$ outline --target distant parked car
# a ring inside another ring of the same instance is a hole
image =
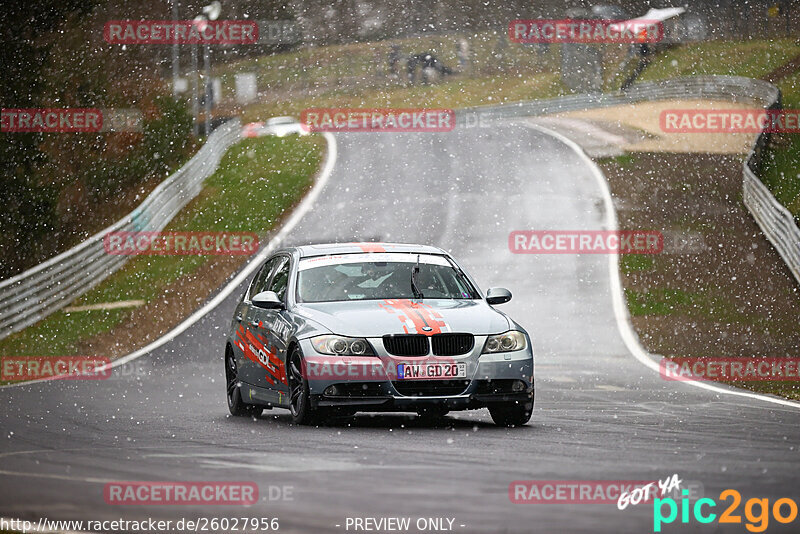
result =
[[[285,116],[269,118],[266,122],[255,122],[246,124],[242,130],[242,137],[257,137],[265,135],[273,135],[280,137],[295,133],[301,135],[306,135],[309,133],[304,131],[299,123],[293,117]]]
[[[593,18],[604,20],[626,20],[632,18],[628,12],[618,6],[612,5],[595,5],[591,7]]]
[[[243,126],[241,133],[242,137],[251,138],[261,136],[261,132],[264,127],[264,122],[251,122]]]

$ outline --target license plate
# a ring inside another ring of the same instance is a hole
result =
[[[429,379],[437,379],[466,378],[466,362],[460,363],[439,363],[417,364],[398,364],[397,369],[397,373],[398,379],[418,379],[422,380]]]

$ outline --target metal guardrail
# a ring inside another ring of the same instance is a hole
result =
[[[515,118],[628,104],[646,101],[680,99],[715,99],[741,102],[767,109],[781,109],[781,95],[779,89],[770,83],[749,78],[730,76],[699,76],[636,84],[624,92],[567,96],[545,100],[465,109],[457,113],[457,125],[464,127],[475,126],[502,119]],[[755,141],[743,165],[743,202],[766,237],[777,251],[795,278],[800,284],[800,230],[792,215],[772,194],[757,176],[764,149],[768,145],[770,134],[762,132]]]
[[[181,168],[158,185],[139,206],[124,218],[95,234],[76,246],[32,268],[6,280],[0,281],[0,339],[24,328],[59,310],[98,284],[125,264],[130,256],[106,254],[102,238],[109,232],[161,231],[178,212],[200,193],[203,181],[215,171],[227,149],[240,139],[241,124],[236,118],[217,128],[197,153]]]

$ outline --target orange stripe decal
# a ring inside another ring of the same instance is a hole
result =
[[[450,330],[440,314],[424,303],[415,303],[408,299],[387,299],[379,305],[389,313],[397,315],[399,320],[403,323],[403,328],[406,333],[411,333],[408,327],[413,327],[415,333],[430,336],[434,334],[442,333],[444,329]]]

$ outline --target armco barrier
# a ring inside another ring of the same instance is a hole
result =
[[[0,282],[0,339],[24,328],[62,308],[116,271],[128,260],[128,256],[106,254],[103,245],[103,235],[116,231],[161,231],[175,215],[201,191],[203,181],[213,173],[227,149],[240,139],[241,126],[238,119],[233,119],[216,129],[197,153],[181,168],[157,186],[139,206],[123,219],[97,233],[78,245],[18,275]]]
[[[728,76],[699,76],[636,84],[624,92],[568,96],[545,100],[465,109],[457,113],[457,125],[462,127],[499,120],[628,104],[646,101],[680,99],[715,99],[746,103],[768,109],[781,109],[781,94],[777,87],[767,82],[742,77]],[[757,138],[743,166],[743,201],[762,231],[777,251],[795,278],[800,284],[800,230],[790,212],[779,203],[757,176],[763,152],[769,141],[769,134],[761,133]]]

